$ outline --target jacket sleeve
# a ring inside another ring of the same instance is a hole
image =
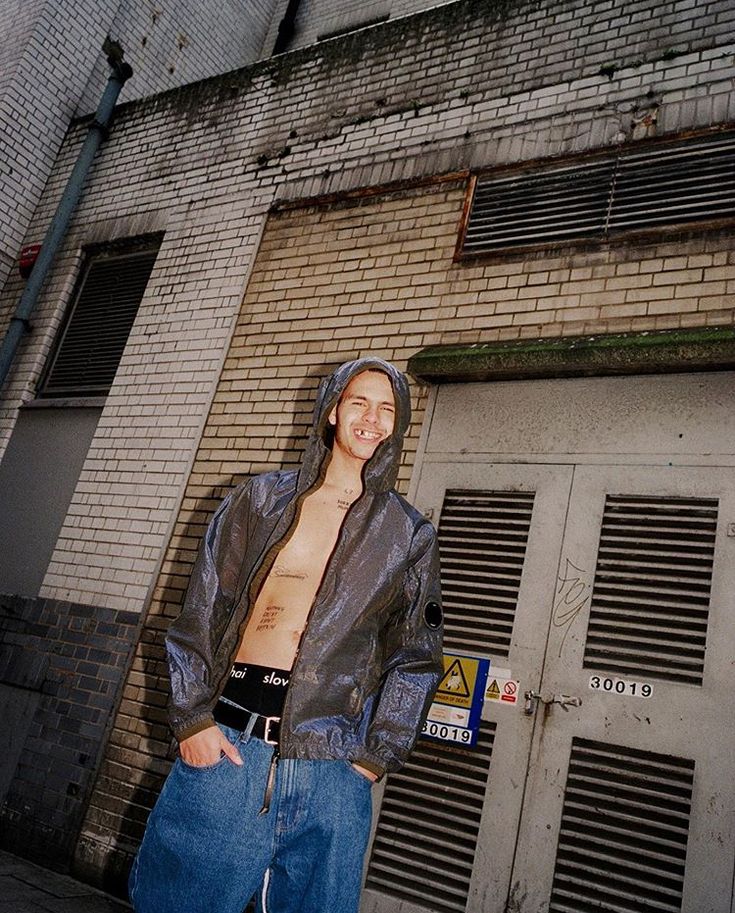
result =
[[[246,482],[231,492],[216,511],[203,538],[193,569],[181,613],[169,628],[165,640],[171,688],[168,710],[170,724],[176,738],[180,741],[215,724],[212,714],[218,682],[213,679],[212,671],[215,667],[215,655],[237,598],[238,581],[248,537],[250,483]]]
[[[379,775],[403,766],[420,732],[442,675],[442,619],[438,546],[434,527],[427,522],[421,525],[415,535],[412,551],[417,552],[407,571],[405,585],[406,606],[388,630],[386,640],[387,646],[382,673],[382,682],[374,712],[368,731],[365,752],[352,760]]]

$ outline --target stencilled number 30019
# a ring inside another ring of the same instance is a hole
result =
[[[632,696],[646,698],[651,697],[653,690],[653,686],[649,683],[638,682],[609,677],[604,677],[597,675],[592,675],[589,680],[589,688],[593,690],[601,691],[621,696]]]

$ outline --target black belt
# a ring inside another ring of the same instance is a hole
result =
[[[215,721],[229,727],[242,731],[246,730],[252,718],[257,717],[251,732],[251,736],[264,740],[267,744],[277,745],[280,733],[280,717],[267,717],[242,708],[235,707],[220,700],[215,706],[213,714]]]

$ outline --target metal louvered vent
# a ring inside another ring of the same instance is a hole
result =
[[[534,501],[534,492],[506,491],[479,491],[447,490],[443,504],[438,534],[441,563],[442,591],[445,615],[445,647],[508,656]]]
[[[91,259],[63,330],[48,371],[39,393],[43,397],[79,395],[89,396],[106,394],[111,387],[157,255],[157,250],[150,250],[122,255],[100,255]]]
[[[520,175],[492,180],[478,180],[463,248],[464,253],[540,243],[559,243],[591,236],[600,236],[604,232],[612,184],[614,162],[610,161],[581,168],[571,167],[534,175]]]
[[[391,897],[412,902],[428,910],[440,913],[463,913],[466,907],[495,733],[495,723],[484,723],[480,725],[477,747],[470,751],[442,744],[419,741],[407,765],[398,773],[389,775],[382,805],[368,871],[366,886]]]
[[[583,666],[618,673],[640,673],[672,681],[702,684],[718,509],[718,500],[608,495],[605,503]]]
[[[574,738],[564,800],[556,862],[549,913],[639,913],[678,913],[681,909],[694,770],[694,761]]]
[[[625,156],[619,162],[609,222],[610,233],[615,232],[735,217],[735,134],[730,136],[683,144],[679,147],[656,147],[642,154]]]
[[[600,242],[626,232],[687,226],[693,223],[735,219],[735,132],[666,144],[653,145],[641,152],[622,151],[616,158],[597,159],[589,163],[553,167],[533,173],[478,177],[461,250],[462,254],[468,255],[522,246],[540,245],[546,247],[582,240]]]

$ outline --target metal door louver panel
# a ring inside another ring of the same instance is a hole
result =
[[[534,501],[534,493],[517,491],[481,491],[447,490],[443,504],[438,532],[441,566],[442,592],[445,616],[445,647],[508,656]]]
[[[463,913],[466,907],[495,734],[495,723],[482,722],[476,748],[471,750],[420,740],[407,765],[400,772],[389,775],[382,804],[368,871],[366,886],[386,895],[413,903],[435,913]]]
[[[717,499],[672,498],[608,495],[605,503],[583,666],[620,674],[635,674],[700,685],[702,681],[711,590],[718,507]]]
[[[627,232],[683,226],[696,223],[735,219],[735,133],[726,133],[668,144],[653,145],[638,153],[622,152],[618,157],[500,177],[478,176],[462,247],[462,254],[473,254],[522,246],[542,245],[547,247],[582,240],[599,242]]]
[[[574,738],[572,744],[549,912],[555,913],[648,913],[678,913],[681,909],[694,771],[694,761]]]
[[[91,260],[77,296],[66,323],[41,391],[41,396],[105,395],[111,387],[157,255],[157,250],[117,256],[100,256]]]

